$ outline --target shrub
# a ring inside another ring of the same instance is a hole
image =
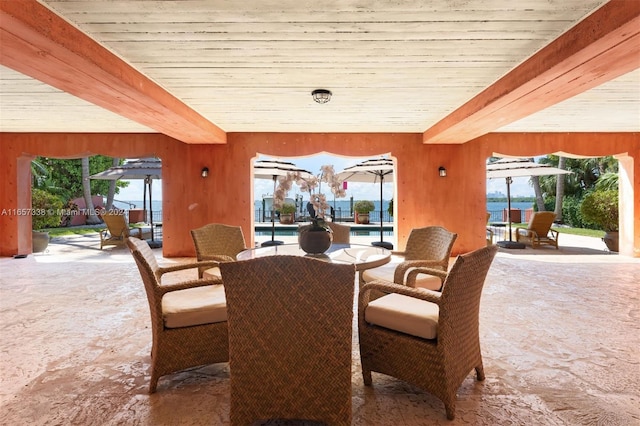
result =
[[[581,212],[584,220],[597,226],[606,232],[613,232],[618,231],[618,222],[619,218],[618,203],[618,191],[609,190],[601,191],[596,190],[586,195],[583,200],[581,208]]]
[[[359,200],[354,203],[354,211],[360,213],[368,213],[374,210],[375,208],[374,204],[372,201],[368,200]]]
[[[44,190],[34,188],[32,191],[32,230],[39,230],[47,228],[59,227],[61,223],[61,219],[64,202],[58,197]]]
[[[290,214],[295,213],[296,209],[296,207],[294,204],[290,203],[284,203],[280,208],[279,210],[281,214]]]

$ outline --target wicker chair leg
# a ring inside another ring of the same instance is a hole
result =
[[[362,371],[363,381],[366,386],[372,386],[372,377],[371,370],[363,368],[362,366]]]
[[[455,418],[455,401],[448,404],[445,403],[446,416],[448,420],[454,420]]]
[[[485,380],[485,376],[484,372],[483,365],[478,365],[480,366],[475,367],[476,375],[478,381],[483,381]]]
[[[159,376],[154,372],[152,372],[152,373],[149,385],[149,393],[151,394],[156,392],[158,380],[159,380]]]

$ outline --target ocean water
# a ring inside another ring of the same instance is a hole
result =
[[[337,216],[348,217],[352,215],[352,204],[350,200],[341,199],[334,202],[332,199],[329,204],[334,207]],[[502,211],[507,208],[507,202],[487,202],[487,212],[491,213],[491,221],[502,221]],[[153,210],[154,222],[158,222],[162,221],[162,201],[153,200]],[[533,207],[533,202],[511,202],[511,209],[521,209],[522,219],[524,222],[524,211]],[[257,199],[254,203],[255,211],[255,220],[260,222],[262,211],[262,201]],[[374,201],[375,208],[371,218],[372,221],[379,221],[380,201]],[[387,212],[389,200],[383,200],[382,206],[383,212],[383,218],[386,222],[390,220]],[[143,209],[143,204],[142,200],[126,200],[126,202],[134,204],[139,209]],[[127,210],[133,208],[123,202],[116,202],[116,207]],[[304,201],[301,212],[305,212],[304,206],[307,204]],[[267,211],[270,211],[270,205],[266,204]]]

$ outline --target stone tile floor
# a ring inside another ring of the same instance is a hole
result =
[[[487,380],[476,383],[471,373],[459,390],[456,420],[447,422],[441,401],[406,383],[374,372],[374,387],[362,386],[356,335],[353,350],[353,425],[640,425],[640,260],[607,253],[601,240],[561,235],[561,249],[500,250],[488,275],[481,306],[481,341]],[[24,259],[0,258],[0,425],[229,425],[229,372],[227,364],[211,365],[160,378],[158,393],[148,395],[150,333],[148,307],[137,269],[127,249],[111,248],[100,251],[97,235],[55,239],[45,253],[31,255]],[[187,259],[159,259],[168,263]]]

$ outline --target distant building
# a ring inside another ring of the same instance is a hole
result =
[[[486,194],[487,198],[506,198],[506,196],[504,193],[497,191],[495,192],[488,193]]]

